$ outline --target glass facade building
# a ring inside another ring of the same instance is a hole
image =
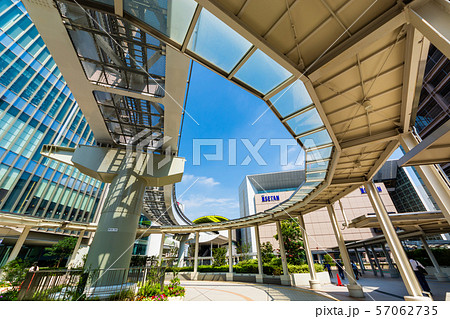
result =
[[[422,139],[428,136],[444,123],[450,119],[450,60],[435,47],[431,44],[429,51],[426,65],[422,90],[420,96],[418,109],[415,124],[416,129]],[[440,165],[449,178],[450,176],[450,163]]]
[[[94,220],[103,190],[104,184],[95,179],[80,173],[77,169],[41,156],[40,152],[44,144],[54,144],[71,147],[78,145],[93,145],[95,141],[92,131],[72,95],[49,52],[21,2],[17,0],[1,0],[0,5],[0,209],[1,213],[13,213],[52,219],[82,222],[90,222]],[[57,229],[53,230],[46,229],[42,231],[69,234],[69,232]]]

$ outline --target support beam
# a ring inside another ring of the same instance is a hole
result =
[[[85,232],[86,231],[82,230],[79,235],[75,246],[73,250],[72,254],[67,264],[67,266],[69,269],[73,267],[75,262],[76,256],[80,247]]]
[[[361,269],[362,274],[364,274],[365,273],[365,269],[364,264],[360,255],[357,249],[358,248],[354,248],[354,250],[356,257]]]
[[[421,288],[409,262],[405,252],[398,237],[384,205],[379,194],[375,186],[372,182],[368,182],[364,185],[377,217],[380,223],[382,230],[392,252],[396,263],[398,267],[409,296],[405,296],[405,300],[420,301],[431,300],[427,297],[423,297]]]
[[[374,256],[374,261],[380,273],[380,277],[384,277],[384,272],[383,274],[382,268],[379,262],[376,251],[373,245],[371,245],[370,248],[371,251],[373,256]]]
[[[184,265],[184,261],[186,246],[186,242],[189,236],[190,235],[184,235],[181,240],[180,243],[178,251],[177,262],[177,266],[179,267],[183,267]]]
[[[421,236],[421,240],[423,244],[424,248],[428,255],[436,271],[435,275],[438,280],[441,281],[448,281],[449,279],[449,277],[443,272],[442,271],[437,261],[424,236]]]
[[[286,255],[286,253],[284,245],[284,240],[281,229],[281,223],[278,219],[276,222],[277,233],[280,250],[280,255],[282,263],[283,274],[284,275],[280,276],[282,285],[290,285],[290,279],[287,262]]]
[[[343,151],[347,151],[351,149],[364,147],[372,144],[376,144],[393,140],[398,140],[399,136],[399,132],[395,129],[387,131],[377,134],[373,135],[355,139],[347,141],[342,141],[340,144]]]
[[[402,98],[400,120],[403,132],[407,132],[409,130],[411,123],[411,113],[418,106],[420,93],[422,88],[423,79],[425,66],[426,64],[429,46],[429,41],[425,39],[423,35],[415,29],[411,24],[406,27],[407,32],[405,47],[405,63],[403,69],[403,81]]]
[[[371,268],[373,272],[374,276],[377,276],[377,271],[374,265],[374,263],[371,258],[370,253],[367,247],[368,246],[364,246],[365,251],[370,264]]]
[[[407,18],[412,25],[416,28],[428,39],[445,55],[450,59],[450,6],[448,1],[434,0],[423,1],[420,7],[409,7],[407,11]]]
[[[17,240],[11,253],[8,258],[6,262],[6,264],[16,259],[19,254],[22,247],[28,235],[31,228],[30,226],[25,226],[27,227],[24,227],[21,234]]]
[[[312,289],[320,289],[321,287],[320,281],[318,280],[316,272],[313,258],[310,247],[308,235],[306,231],[303,215],[298,216],[299,225],[300,224],[303,241],[304,248],[310,274],[310,281],[309,281],[311,290]]]
[[[193,280],[196,280],[198,275],[198,263],[199,245],[199,232],[196,232],[195,239],[195,246],[194,259],[194,263]]]
[[[258,274],[256,277],[256,282],[258,283],[262,283],[263,281],[263,267],[261,251],[261,247],[259,229],[258,224],[254,226],[256,241],[257,258],[258,264]]]
[[[327,205],[328,214],[332,225],[339,248],[342,261],[344,262],[344,266],[348,279],[349,283],[347,286],[347,288],[351,297],[364,298],[364,293],[361,286],[359,286],[356,280],[351,264],[350,259],[345,243],[342,233],[339,226],[333,206],[334,205],[329,204],[331,205]]]
[[[233,281],[233,260],[232,241],[232,229],[228,229],[228,257],[229,271],[226,275],[227,282],[228,281]]]
[[[164,245],[165,237],[165,233],[162,233],[161,238],[159,251],[158,258],[158,265],[161,266],[162,266],[163,256]]]
[[[445,179],[441,174],[440,170],[434,165],[423,165],[421,166],[415,166],[416,170],[439,207],[447,221],[450,225],[450,186]],[[410,132],[402,135],[400,141],[403,148],[407,152],[414,148],[419,143],[415,136]]]
[[[382,249],[387,261],[389,265],[390,272],[390,276],[393,278],[397,278],[399,277],[399,273],[397,269],[395,268],[391,258],[388,252],[387,251],[384,243],[382,243],[381,246]]]

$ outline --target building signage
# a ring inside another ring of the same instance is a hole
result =
[[[108,230],[106,231],[111,232],[118,232],[118,228],[108,228]]]
[[[262,202],[269,202],[278,201],[280,200],[279,195],[273,195],[269,196],[265,195],[262,195]]]

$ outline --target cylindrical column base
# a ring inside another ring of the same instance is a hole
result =
[[[281,285],[291,286],[291,276],[289,275],[281,275],[280,278],[281,281]]]
[[[363,290],[361,286],[356,284],[350,284],[346,286],[349,292],[349,294],[351,297],[360,298],[365,298]]]
[[[256,277],[256,283],[263,283],[263,275],[261,274],[257,274]]]
[[[232,273],[227,273],[226,276],[226,281],[233,281],[234,279],[234,274]]]
[[[321,289],[321,285],[320,281],[316,280],[309,280],[311,290],[312,289]]]

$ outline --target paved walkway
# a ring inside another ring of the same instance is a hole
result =
[[[364,300],[369,301],[373,300],[378,301],[395,301],[404,300],[404,296],[408,295],[407,291],[401,278],[392,278],[388,275],[384,277],[375,277],[373,273],[366,272],[363,277],[359,278],[358,283],[362,286],[366,296]],[[328,294],[340,300],[361,300],[355,298],[349,297],[347,287],[340,287],[336,286],[336,275],[333,271],[335,277],[332,279],[333,285],[324,285],[320,291]],[[433,295],[433,299],[437,301],[444,301],[445,299],[446,292],[450,292],[450,282],[441,282],[434,279],[427,279]],[[348,283],[347,279],[341,281],[345,284]]]
[[[316,291],[309,290],[309,287],[290,287],[277,285],[234,282],[210,281],[182,281],[180,284],[186,288],[186,294],[185,301],[290,301],[330,301],[335,300],[350,301],[354,300],[375,301],[399,301],[404,300],[404,296],[408,295],[401,278],[390,278],[388,275],[382,278],[373,276],[373,273],[366,272],[358,282],[362,286],[365,293],[365,298],[361,299],[353,298],[349,296],[347,288],[336,286],[336,277],[335,273],[331,284],[323,285],[321,289]],[[427,279],[433,294],[433,299],[437,301],[444,301],[446,292],[450,292],[450,282],[440,282],[434,279]],[[344,285],[348,283],[346,279],[342,281]]]
[[[309,290],[293,287],[287,287],[276,285],[260,284],[233,282],[209,281],[182,281],[180,284],[186,288],[186,292],[185,301],[332,301],[336,299]]]

